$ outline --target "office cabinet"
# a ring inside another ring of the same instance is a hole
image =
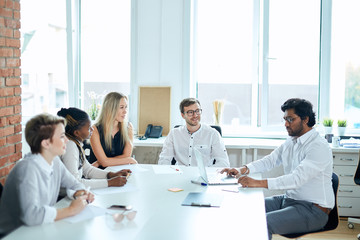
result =
[[[359,158],[359,153],[353,149],[348,152],[344,151],[338,151],[335,149],[333,149],[333,162],[334,172],[338,174],[339,178],[339,184],[340,184],[338,192],[338,208],[340,216],[353,216],[360,217],[360,186],[354,184],[354,176],[358,162]]]

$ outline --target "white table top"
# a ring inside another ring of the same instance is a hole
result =
[[[138,213],[133,221],[124,220],[116,229],[111,229],[108,224],[108,217],[104,215],[80,222],[71,224],[63,220],[54,223],[31,227],[22,226],[4,239],[57,239],[66,240],[75,239],[79,240],[100,239],[181,239],[231,239],[235,238],[260,240],[267,239],[267,233],[263,194],[262,189],[241,189],[238,193],[222,191],[226,188],[232,188],[236,186],[202,186],[193,184],[189,181],[199,175],[196,167],[180,167],[182,174],[154,174],[153,165],[140,164],[136,166],[149,170],[142,172],[134,172],[128,180],[128,184],[136,187],[137,191],[110,194],[106,195],[96,195],[93,205],[100,206],[105,208],[113,204],[132,205]],[[189,192],[198,192],[215,193],[223,195],[223,200],[220,208],[180,206]],[[171,192],[167,190],[173,187],[185,189],[180,192]],[[57,204],[62,205],[68,204],[68,200],[64,199]],[[161,166],[166,169],[171,166]],[[215,171],[214,167],[208,171]]]

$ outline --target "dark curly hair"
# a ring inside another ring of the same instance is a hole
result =
[[[61,110],[57,112],[57,115],[62,117],[66,119],[67,123],[65,129],[67,135],[70,135],[74,137],[74,131],[79,129],[83,127],[84,125],[90,121],[89,115],[84,111],[80,109],[71,107],[69,108],[61,108]]]
[[[313,106],[308,100],[297,98],[292,98],[288,100],[281,106],[281,110],[284,112],[289,109],[294,109],[295,114],[297,115],[303,120],[307,117],[309,117],[309,120],[307,124],[309,127],[313,127],[316,123],[315,114],[313,111]]]

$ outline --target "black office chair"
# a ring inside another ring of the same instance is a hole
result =
[[[211,127],[215,129],[219,132],[220,136],[222,136],[222,131],[220,126],[216,125],[210,125]],[[174,157],[171,162],[171,165],[175,165],[176,164],[176,160]],[[182,125],[175,125],[174,128],[177,128],[181,126]],[[216,162],[216,161],[214,158],[213,164],[217,163]]]
[[[354,181],[356,185],[360,185],[360,153],[359,155],[359,159],[358,164],[354,177]],[[348,218],[348,228],[353,229],[354,227],[355,222],[356,224],[360,224],[360,219],[354,218]],[[360,240],[360,234],[358,234],[357,238]]]
[[[1,198],[1,197],[3,189],[3,186],[0,182],[0,200]]]
[[[337,204],[337,196],[339,184],[339,179],[336,173],[333,173],[332,176],[332,182],[333,190],[335,197],[335,205],[334,207],[329,214],[329,218],[327,224],[321,229],[316,231],[301,233],[285,234],[281,236],[283,236],[287,238],[298,238],[304,235],[310,234],[311,233],[315,233],[333,230],[336,229],[339,223],[338,209]]]

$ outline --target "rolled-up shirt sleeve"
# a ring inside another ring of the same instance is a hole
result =
[[[55,218],[56,218],[57,212],[56,208],[43,204],[41,198],[45,198],[44,197],[46,193],[40,192],[45,190],[43,189],[39,189],[37,181],[39,180],[35,174],[31,171],[23,173],[28,175],[22,179],[27,179],[28,182],[22,181],[18,186],[19,200],[20,202],[21,214],[20,218],[23,223],[30,226],[43,224],[44,223],[49,223],[54,222]],[[30,174],[35,176],[28,177]]]

